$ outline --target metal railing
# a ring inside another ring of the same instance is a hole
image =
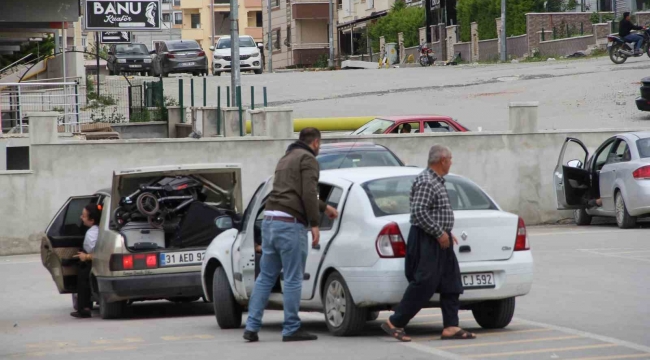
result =
[[[57,124],[60,132],[77,133],[81,131],[80,108],[79,84],[75,82],[26,82],[24,83],[0,83],[0,109],[2,128],[2,133],[15,133],[22,134],[28,132],[28,123],[27,114],[34,112],[59,112]]]

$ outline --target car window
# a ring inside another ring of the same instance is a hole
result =
[[[322,154],[317,157],[321,170],[337,169],[344,168],[369,167],[376,166],[402,166],[401,162],[389,151],[357,151],[359,150],[342,153]]]
[[[639,153],[640,158],[649,158],[650,156],[650,138],[646,138],[644,139],[640,139],[636,141],[636,145]]]
[[[412,184],[416,176],[414,175],[380,179],[367,182],[362,185],[371,203],[374,213],[376,217],[410,213],[410,193]],[[445,186],[447,190],[451,205],[453,210],[497,210],[496,206],[482,190],[472,183],[465,179],[453,176],[455,177],[446,177],[446,181]]]
[[[145,45],[141,44],[121,44],[115,46],[114,53],[124,55],[148,55],[148,50]]]
[[[195,41],[184,41],[182,42],[177,42],[169,43],[168,46],[169,50],[173,51],[182,50],[199,50],[200,48],[199,44]]]
[[[372,120],[353,132],[352,135],[367,134],[380,134],[385,132],[388,128],[394,124],[394,122],[389,120],[379,119]]]
[[[334,186],[320,183],[319,186],[319,198],[324,200],[326,204],[331,206],[337,209],[341,200],[343,192],[341,188]],[[335,219],[330,219],[325,213],[321,213],[321,216],[319,226],[320,230],[328,230],[332,229]]]
[[[614,141],[612,141],[604,147],[597,155],[596,160],[596,170],[599,171],[604,166],[608,159],[610,155]]]
[[[411,122],[407,123],[404,123],[399,125],[392,130],[391,133],[418,133],[419,131],[419,122]]]
[[[614,146],[614,150],[609,154],[606,164],[611,164],[630,161],[631,157],[630,150],[627,144],[624,140],[617,140]]]
[[[424,124],[424,131],[425,133],[432,132],[451,132],[455,131],[448,123],[441,121],[425,121]]]
[[[246,232],[251,215],[253,208],[259,197],[261,193],[262,188],[264,187],[265,183],[262,183],[257,189],[254,194],[249,203],[244,213],[242,227],[241,226],[242,231],[240,232]]]
[[[58,215],[49,229],[47,235],[53,237],[83,236],[87,228],[83,224],[80,218],[84,207],[90,203],[97,203],[99,197],[86,197],[72,198],[67,205]]]

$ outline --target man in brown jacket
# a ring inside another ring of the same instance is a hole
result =
[[[284,279],[283,296],[284,314],[283,341],[296,341],[317,340],[316,336],[308,333],[301,329],[301,323],[298,315],[304,271],[308,249],[308,228],[312,231],[312,246],[319,245],[319,231],[320,213],[323,212],[332,219],[338,216],[337,210],[319,200],[317,189],[320,169],[316,157],[320,148],[321,135],[318,129],[306,128],[299,133],[299,140],[291,145],[276,167],[273,188],[266,203],[264,220],[262,226],[262,253],[260,269],[250,301],[244,339],[253,342],[258,341],[258,333],[261,327],[262,317],[272,289],[281,271]]]

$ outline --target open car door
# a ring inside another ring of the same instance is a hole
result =
[[[85,234],[87,229],[83,224],[80,218],[84,207],[90,203],[97,204],[100,199],[100,195],[92,195],[88,196],[71,197],[58,212],[46,230],[46,234],[41,241],[41,256],[43,265],[48,269],[57,287],[59,293],[73,293],[77,291],[77,267],[78,259],[74,257],[82,248]]]
[[[573,209],[578,209],[584,207],[584,201],[590,190],[591,184],[589,171],[585,168],[589,153],[585,145],[579,139],[568,137],[563,144],[553,176],[553,182],[556,194],[558,210]],[[579,145],[579,149],[577,146],[568,146],[573,143]],[[565,156],[572,160],[565,161]]]

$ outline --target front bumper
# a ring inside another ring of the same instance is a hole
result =
[[[650,101],[645,99],[641,97],[638,97],[635,102],[638,109],[638,110],[643,111],[650,111]]]
[[[240,67],[241,71],[259,70],[262,69],[262,64],[261,57],[260,56],[256,57],[251,57],[247,59],[240,60]],[[223,59],[213,59],[213,71],[216,72],[230,71],[231,67],[231,62]]]
[[[203,296],[203,291],[201,281],[201,274],[198,270],[193,272],[151,275],[121,277],[97,277],[99,293],[110,301],[130,300],[161,299],[176,297],[188,297]]]
[[[123,64],[117,64],[117,69],[121,72],[148,72],[152,70],[152,64],[150,63],[146,63],[130,64],[127,63]]]
[[[346,282],[356,305],[364,307],[379,307],[396,305],[400,302],[408,285],[404,272],[404,259],[380,259],[373,267],[355,268],[341,268],[337,269],[342,275]],[[502,261],[490,261],[466,263],[460,263],[461,273],[493,272],[495,277],[496,287],[488,289],[466,289],[460,298],[462,303],[499,299],[525,295],[530,292],[533,280],[533,260],[531,251],[519,251],[514,253],[510,259]],[[431,300],[434,304],[439,302],[439,294],[435,294]]]

